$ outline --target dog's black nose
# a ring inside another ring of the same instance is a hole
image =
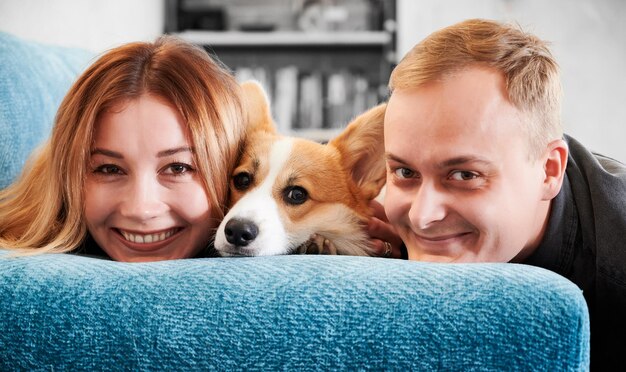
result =
[[[236,246],[246,246],[250,243],[257,237],[258,233],[258,228],[256,224],[249,220],[241,219],[232,219],[226,223],[225,228],[225,232],[226,240],[230,243]]]

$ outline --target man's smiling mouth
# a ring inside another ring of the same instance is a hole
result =
[[[471,233],[472,232],[463,232],[459,233],[452,233],[443,235],[429,236],[425,236],[417,234],[415,235],[421,240],[435,243],[438,242],[444,242],[464,237]]]

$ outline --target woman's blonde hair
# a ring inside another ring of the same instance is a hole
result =
[[[416,88],[424,84],[451,76],[455,73],[472,66],[483,66],[496,69],[504,75],[509,99],[516,107],[527,115],[526,131],[528,135],[531,158],[538,157],[549,141],[563,137],[560,115],[561,90],[558,66],[546,43],[533,35],[524,32],[517,27],[487,20],[471,19],[444,28],[431,34],[418,44],[404,57],[391,74],[389,86],[390,91]]]
[[[0,193],[0,247],[40,252],[66,252],[78,248],[88,234],[84,218],[84,185],[96,121],[103,112],[121,102],[149,94],[160,97],[177,109],[187,125],[199,172],[211,205],[219,209],[219,217],[223,217],[230,175],[239,152],[245,125],[243,121],[240,88],[230,73],[200,48],[171,36],[162,36],[153,43],[130,43],[114,49],[103,55],[84,72],[73,85],[59,107],[50,139],[31,157],[19,179]]]

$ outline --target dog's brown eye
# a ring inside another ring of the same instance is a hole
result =
[[[286,188],[283,192],[284,199],[286,203],[291,204],[298,205],[304,203],[308,198],[308,192],[303,188],[299,186],[292,186]]]
[[[252,175],[246,172],[242,172],[233,176],[233,183],[236,189],[241,190],[246,190],[251,184],[253,179]]]

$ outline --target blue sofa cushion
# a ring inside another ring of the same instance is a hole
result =
[[[131,264],[63,254],[4,259],[0,258],[0,370],[232,370],[363,370],[587,370],[589,361],[589,323],[586,305],[579,288],[552,272],[529,266],[509,264],[432,264],[376,258],[336,256],[295,256],[197,259]]]
[[[25,161],[36,146],[48,138],[56,111],[62,99],[79,72],[86,68],[94,54],[81,49],[59,47],[27,41],[0,31],[0,190],[12,182],[22,169]]]

